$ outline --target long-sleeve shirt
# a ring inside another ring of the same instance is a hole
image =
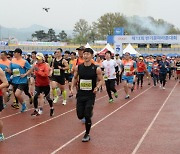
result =
[[[48,75],[49,77],[50,68],[48,64],[46,63],[39,63],[39,64],[37,63],[34,67],[35,71],[34,72],[36,77],[35,80],[35,85],[38,86],[48,86],[50,82],[49,79]]]

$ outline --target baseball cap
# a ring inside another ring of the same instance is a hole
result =
[[[44,60],[45,59],[43,54],[41,53],[37,53],[36,56],[37,59],[41,59]]]
[[[15,53],[19,53],[22,54],[22,50],[20,48],[16,48],[14,51]]]
[[[78,47],[80,48],[76,48],[76,50],[85,50],[85,47],[83,46]]]

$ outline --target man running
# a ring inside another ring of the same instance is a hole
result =
[[[0,69],[0,115],[1,117],[1,113],[4,108],[3,103],[3,96],[2,89],[7,87],[8,86],[8,82],[6,78],[5,74],[1,68]],[[3,141],[4,140],[3,129],[3,123],[1,119],[0,120],[0,141]]]
[[[71,93],[73,93],[73,90],[75,86],[78,86],[76,98],[77,98],[77,102],[76,107],[77,115],[79,119],[83,119],[85,116],[85,125],[86,131],[84,136],[82,140],[82,142],[88,142],[90,139],[90,135],[89,135],[92,123],[91,121],[93,110],[95,99],[96,93],[101,85],[102,85],[103,80],[102,76],[102,72],[100,68],[93,64],[92,64],[91,60],[93,57],[93,50],[89,48],[86,48],[83,53],[84,63],[77,66],[76,67],[74,71],[74,76],[72,82]],[[97,82],[97,78],[98,80],[98,85]]]
[[[121,66],[121,70],[123,70],[122,81],[123,79],[125,93],[126,93],[125,99],[128,99],[129,97],[129,88],[131,89],[133,87],[134,73],[136,70],[136,62],[131,59],[130,57],[130,53],[128,52],[127,51],[124,55],[125,59],[122,62]]]
[[[31,96],[29,92],[29,89],[27,75],[30,74],[31,70],[30,71],[31,67],[30,64],[25,60],[22,57],[22,50],[20,48],[16,48],[14,52],[14,57],[16,58],[13,58],[11,64],[10,63],[10,68],[12,72],[13,76],[12,82],[13,86],[13,90],[18,101],[22,106],[21,112],[27,111],[26,110],[27,108],[22,96],[22,92],[24,91],[24,93],[28,96],[31,101]]]
[[[118,70],[118,66],[115,60],[111,59],[112,54],[111,51],[107,51],[105,54],[105,59],[107,60],[104,60],[102,64],[104,66],[102,66],[104,69],[104,77],[106,88],[107,94],[108,92],[109,99],[109,103],[110,103],[114,102],[111,92],[113,92],[115,97],[117,98],[118,96],[117,90],[115,88],[116,74],[116,70]]]
[[[62,105],[66,105],[67,93],[65,89],[65,77],[64,73],[66,69],[67,71],[69,68],[67,61],[62,57],[62,49],[60,48],[59,47],[56,51],[56,57],[53,62],[52,64],[52,68],[51,71],[50,76],[52,76],[51,81],[52,79],[51,86],[52,84],[52,89],[54,97],[54,99],[53,103],[57,103],[59,98],[58,94],[57,93],[57,87],[59,87],[62,93],[63,99]]]

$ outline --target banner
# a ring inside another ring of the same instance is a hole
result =
[[[0,46],[8,46],[8,42],[2,41],[0,41]]]
[[[33,42],[25,41],[21,41],[17,43],[19,44],[17,45],[31,46],[65,46],[68,44],[65,42]]]

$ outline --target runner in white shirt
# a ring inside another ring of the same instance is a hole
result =
[[[102,66],[104,69],[104,77],[106,88],[109,98],[109,103],[112,103],[114,101],[111,94],[111,91],[114,92],[114,95],[117,99],[118,95],[117,92],[115,88],[116,73],[116,69],[118,69],[116,61],[111,59],[111,57],[112,53],[109,51],[108,50],[105,54],[106,61],[105,59],[102,64],[104,66]]]

